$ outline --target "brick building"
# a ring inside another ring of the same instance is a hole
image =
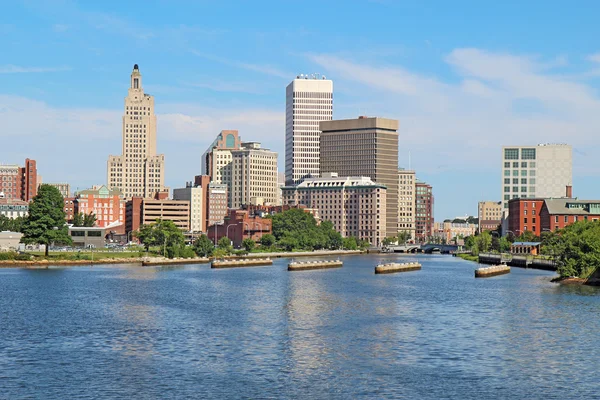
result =
[[[228,237],[233,243],[234,247],[240,247],[244,239],[250,238],[255,241],[259,241],[263,235],[272,233],[272,220],[255,216],[251,216],[247,210],[229,210],[228,214],[225,218],[222,224],[215,224],[208,227],[207,236],[216,244],[223,237]]]
[[[63,209],[65,213],[65,219],[67,223],[72,223],[74,216],[76,212],[76,197],[64,197],[64,205]]]
[[[78,192],[74,201],[74,213],[80,213],[87,214],[92,213],[96,215],[96,227],[104,228],[110,225],[119,226],[121,227],[114,230],[118,233],[124,233],[125,229],[125,203],[122,192],[117,189],[109,190],[107,186],[102,185]]]
[[[416,229],[415,234],[415,238],[417,242],[424,242],[433,236],[434,214],[434,198],[432,192],[432,186],[426,183],[419,181],[416,182],[415,211],[415,225]]]
[[[0,165],[0,193],[3,193],[5,198],[14,199],[20,199],[29,202],[37,195],[38,182],[36,160],[26,159],[23,167],[16,165]]]
[[[570,198],[564,198],[560,199],[546,199],[540,211],[541,231],[554,231],[576,222],[585,220],[598,221],[600,218],[600,200],[581,200]]]
[[[509,211],[508,220],[508,232],[512,232],[512,235],[519,236],[526,231],[532,231],[537,237],[542,233],[541,226],[540,212],[545,200],[540,198],[517,198],[509,200],[508,204]]]

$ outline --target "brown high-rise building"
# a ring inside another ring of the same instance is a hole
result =
[[[12,199],[20,199],[29,202],[37,195],[37,188],[38,186],[36,160],[26,159],[23,167],[16,165],[0,165],[0,197]]]
[[[424,182],[418,181],[416,183],[415,212],[416,240],[419,242],[426,242],[433,236],[434,214],[434,199],[432,191],[432,186]]]
[[[320,125],[321,134],[320,139],[320,173],[336,172],[340,177],[357,176],[369,177],[374,181],[387,187],[386,202],[386,234],[391,237],[398,233],[398,189],[399,185],[398,172],[398,121],[384,118],[370,118],[361,116],[357,119],[344,120],[322,121]]]

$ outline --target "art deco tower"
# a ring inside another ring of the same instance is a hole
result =
[[[142,76],[136,63],[131,74],[130,86],[125,102],[125,111],[122,123],[122,156],[109,156],[107,168],[107,181],[110,189],[117,188],[121,190],[126,198],[137,197],[149,198],[160,192],[167,190],[164,186],[164,154],[156,154],[156,117],[154,111],[154,97],[144,93],[142,83]]]

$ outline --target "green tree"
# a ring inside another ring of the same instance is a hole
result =
[[[312,232],[316,227],[316,221],[312,215],[300,209],[291,209],[284,212],[274,215],[272,219],[273,230],[273,234],[277,240],[278,240],[287,234],[299,232]]]
[[[263,234],[260,239],[260,243],[261,245],[266,247],[270,247],[274,245],[276,241],[275,236],[271,234]]]
[[[342,245],[342,239],[340,234],[334,230],[333,224],[329,221],[322,221],[318,227],[313,216],[300,209],[292,209],[281,213],[277,214],[272,217],[273,225],[273,233],[279,247],[287,251],[291,251],[296,249],[313,250],[327,248],[327,249],[338,248]]]
[[[194,243],[194,250],[198,256],[203,257],[209,257],[213,254],[214,250],[214,245],[212,241],[207,237],[209,236],[202,234]]]
[[[48,256],[49,248],[51,243],[71,244],[72,242],[68,232],[68,228],[65,223],[64,202],[63,198],[58,189],[49,185],[42,184],[38,189],[38,193],[29,205],[29,214],[23,224],[22,229],[23,236],[21,241],[26,244],[42,244],[46,246],[45,255]]]
[[[382,240],[383,247],[384,246],[388,246],[395,243],[397,240],[397,238],[395,237],[387,237]]]
[[[573,276],[582,278],[586,278],[600,267],[600,222],[596,221],[580,221],[568,226],[561,230],[557,234],[547,236],[542,244],[542,252],[552,255],[556,263],[557,271],[561,277],[569,277]]]
[[[171,258],[178,256],[181,248],[185,245],[185,238],[182,232],[172,221],[168,220],[157,219],[156,222],[142,226],[135,234],[135,235],[145,247],[147,252],[151,246],[156,246],[161,248],[163,256]]]
[[[73,226],[78,227],[82,227],[84,222],[83,222],[84,220],[83,213],[75,213],[73,217],[73,221],[72,222]]]
[[[0,231],[21,232],[25,218],[23,217],[9,218],[4,215],[0,215]]]
[[[500,237],[499,242],[499,251],[502,253],[508,252],[510,251],[511,243],[508,239],[507,237]]]
[[[86,227],[93,227],[95,224],[97,220],[97,218],[95,214],[91,212],[88,214],[84,215],[83,222],[83,226]]]
[[[533,233],[532,231],[527,230],[523,232],[522,231],[521,235],[516,238],[515,241],[520,242],[539,242],[540,238]]]
[[[242,240],[242,246],[247,252],[251,252],[254,248],[256,244],[253,239],[247,238]]]
[[[231,244],[231,240],[225,236],[218,240],[218,249],[225,251],[228,255],[233,250],[233,246]]]
[[[399,231],[398,234],[398,243],[407,244],[405,243],[411,239],[411,235],[409,231]]]
[[[358,244],[355,238],[353,237],[348,237],[343,239],[343,245],[344,249],[349,250],[357,250],[358,248]]]

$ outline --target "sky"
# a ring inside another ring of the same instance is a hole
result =
[[[201,171],[201,155],[222,129],[238,129],[243,140],[263,142],[263,146],[279,152],[279,171],[284,169],[285,86],[299,73],[321,73],[334,81],[334,120],[364,115],[399,119],[399,166],[416,170],[418,178],[433,185],[436,220],[477,213],[477,201],[501,199],[501,145],[535,145],[539,143],[570,143],[573,147],[573,193],[580,198],[600,199],[600,155],[600,58],[599,29],[600,2],[581,1],[575,6],[556,1],[394,1],[390,0],[302,1],[117,1],[6,1],[0,14],[0,164],[23,164],[25,158],[35,158],[44,182],[69,182],[74,191],[105,183],[107,156],[121,154],[121,118],[133,63],[139,64],[145,92],[154,96],[158,122],[157,145],[166,158],[166,184],[172,188],[182,187]]]

